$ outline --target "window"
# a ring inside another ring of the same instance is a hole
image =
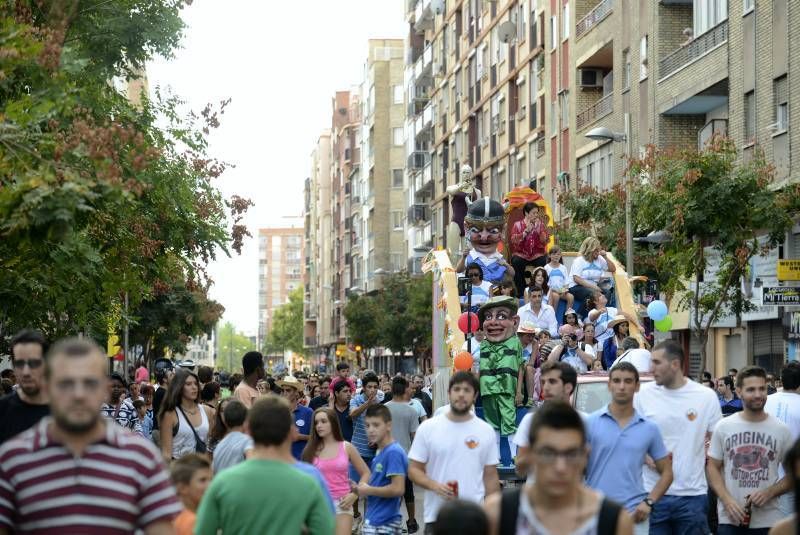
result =
[[[393,104],[403,104],[404,100],[403,85],[394,85],[393,88]]]
[[[516,172],[517,171],[516,164],[516,159],[514,154],[510,154],[508,157],[508,180],[507,191],[511,191],[516,185],[516,179],[517,181]]]
[[[587,185],[602,191],[610,189],[613,183],[613,167],[612,144],[606,144],[582,157],[577,159],[577,173],[580,180]]]
[[[397,253],[391,253],[390,258],[391,270],[395,272],[403,270],[403,258],[401,254]]]
[[[403,173],[403,169],[392,169],[392,188],[402,188],[404,182]]]
[[[371,116],[375,109],[375,86],[371,85],[369,89],[368,98],[368,115]]]
[[[563,31],[562,40],[566,41],[569,37],[570,25],[570,16],[569,3],[563,4],[562,15],[562,21]]]
[[[536,141],[533,141],[528,144],[528,178],[531,180],[535,179],[537,173],[536,164],[537,155],[536,154]]]
[[[646,79],[648,75],[647,67],[648,63],[647,57],[648,51],[648,36],[644,35],[641,39],[640,44],[640,81]]]
[[[744,95],[744,119],[745,143],[748,144],[755,141],[755,104],[754,91],[750,91]]]
[[[404,143],[403,127],[395,127],[392,129],[393,137],[393,144],[396,146],[402,146]]]
[[[501,188],[499,180],[498,168],[497,163],[491,167],[491,185],[490,198],[500,201],[500,190]]]
[[[778,132],[784,131],[788,129],[788,87],[787,78],[785,75],[773,81],[773,88],[775,107],[775,131]]]
[[[726,19],[728,15],[727,10],[727,6],[728,0],[694,0],[693,12],[694,16],[694,38],[708,31]]]
[[[630,49],[625,49],[622,54],[623,62],[623,90],[626,90],[630,88],[631,78]]]
[[[557,48],[558,38],[558,25],[556,16],[551,16],[551,50],[555,50]]]
[[[486,54],[486,48],[483,44],[476,54],[477,69],[476,74],[476,80],[480,81],[483,76],[484,72],[484,65],[486,64],[484,55]]]
[[[392,219],[391,219],[394,230],[403,229],[403,214],[402,210],[393,210],[391,213]]]
[[[568,91],[564,91],[559,94],[560,105],[561,115],[561,130],[569,128],[569,95]]]
[[[525,16],[526,16],[527,8],[525,0],[521,0],[519,6],[517,13],[517,31],[518,41],[521,42],[525,40],[526,25],[526,21]]]
[[[746,13],[751,10],[754,9],[755,0],[743,0],[743,12]]]
[[[557,124],[556,107],[556,103],[554,100],[550,102],[550,127],[551,135],[557,135]]]

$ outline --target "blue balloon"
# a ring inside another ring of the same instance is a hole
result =
[[[668,314],[668,307],[663,301],[659,300],[655,300],[648,304],[647,308],[648,316],[651,320],[656,321],[660,321],[665,318]]]

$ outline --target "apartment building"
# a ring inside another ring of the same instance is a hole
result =
[[[746,159],[759,147],[776,167],[776,188],[797,181],[798,135],[790,129],[790,112],[800,95],[789,67],[799,60],[800,7],[788,0],[407,0],[408,31],[406,60],[408,225],[407,253],[410,265],[428,247],[447,246],[445,229],[450,217],[446,186],[456,183],[460,166],[470,164],[482,193],[498,200],[512,187],[534,181],[537,190],[553,204],[556,219],[561,217],[555,200],[560,190],[586,183],[603,190],[622,180],[627,155],[639,156],[650,143],[660,146],[701,147],[717,132],[732,137]],[[754,362],[772,366],[783,359],[782,323],[792,310],[773,306],[744,316],[742,329],[730,317],[720,322],[712,341],[717,367]],[[796,227],[774,258],[761,259],[763,285],[776,284],[775,259],[800,257],[800,227]],[[588,139],[585,134],[599,126],[620,134],[620,141]],[[686,344],[693,356],[700,351],[686,331]]]
[[[263,228],[258,230],[259,250],[259,310],[258,347],[263,345],[271,329],[273,316],[276,309],[282,305],[288,302],[289,293],[301,285],[302,281],[303,261],[303,228],[299,225],[283,228]]]

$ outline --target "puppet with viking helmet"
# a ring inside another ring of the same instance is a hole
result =
[[[479,265],[483,271],[483,279],[492,282],[500,282],[505,276],[514,277],[514,271],[501,253],[497,250],[503,236],[505,224],[505,212],[503,206],[498,202],[487,197],[485,197],[472,203],[469,207],[464,221],[466,234],[470,241],[472,247],[464,252],[461,256],[456,267],[456,272],[463,272],[468,265],[475,263]]]

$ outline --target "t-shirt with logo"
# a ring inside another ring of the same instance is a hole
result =
[[[608,269],[608,263],[601,255],[591,261],[587,261],[584,257],[578,256],[573,262],[570,269],[569,278],[569,287],[572,288],[577,284],[573,277],[576,275],[592,283],[597,283]]]
[[[778,470],[787,450],[791,447],[791,433],[788,427],[773,416],[769,415],[762,422],[751,422],[744,420],[741,413],[736,413],[719,422],[714,429],[708,456],[723,463],[723,472],[726,488],[737,503],[743,508],[749,495],[774,485],[780,478]],[[783,518],[776,499],[772,499],[761,507],[752,507],[750,525],[750,529],[769,528]],[[718,505],[719,524],[734,524],[728,516],[724,506],[720,501]]]
[[[559,264],[558,267],[554,267],[549,263],[544,266],[544,268],[548,276],[548,285],[552,290],[558,291],[568,286],[566,282],[566,268],[563,264]]]
[[[485,466],[496,466],[499,462],[499,453],[494,430],[488,423],[476,417],[463,422],[453,422],[446,413],[425,421],[420,425],[408,455],[409,459],[426,464],[426,472],[428,477],[437,482],[442,483],[457,481],[459,486],[459,498],[477,503],[483,502],[485,492],[483,476]],[[429,523],[435,522],[444,499],[434,492],[426,490],[424,500],[424,522]]]
[[[371,471],[368,485],[375,487],[382,487],[390,485],[392,476],[401,476],[405,478],[408,472],[408,459],[404,450],[397,442],[393,442],[377,452],[371,464]],[[368,495],[365,522],[367,526],[376,527],[385,525],[402,519],[400,511],[401,496],[386,498]]]
[[[708,488],[705,475],[705,437],[722,418],[720,407],[716,393],[711,389],[688,379],[681,388],[669,389],[654,382],[643,384],[634,398],[634,408],[641,415],[657,424],[667,448],[673,455],[673,482],[665,494],[676,496],[692,496],[705,495]],[[660,476],[658,472],[646,466],[643,470],[644,487],[648,492],[652,490]]]
[[[313,417],[313,411],[307,407],[298,404],[293,412],[294,423],[299,433],[305,435],[309,435],[310,434]],[[297,460],[301,459],[302,453],[307,443],[307,440],[297,440],[292,442],[292,454]]]

